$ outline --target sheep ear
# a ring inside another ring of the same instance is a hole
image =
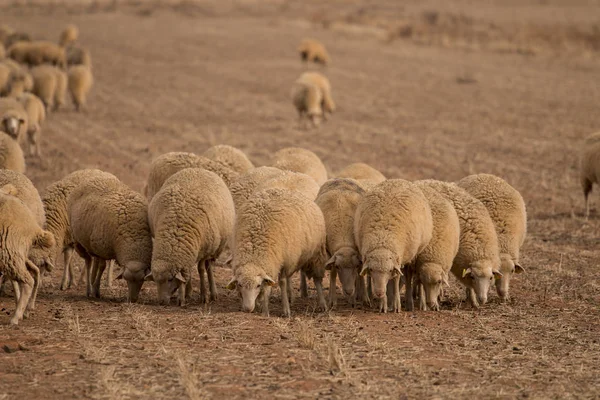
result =
[[[519,264],[515,264],[515,272],[516,274],[520,274],[525,272],[525,269]]]
[[[331,270],[332,268],[332,266],[334,266],[336,262],[336,256],[334,255],[326,262],[325,267],[326,270]]]
[[[264,279],[264,283],[265,283],[269,286],[276,286],[277,284],[271,277],[267,276],[265,276]]]
[[[237,286],[237,280],[234,278],[227,284],[226,288],[230,290],[234,290]]]
[[[472,277],[472,269],[470,268],[466,268],[468,269],[463,269],[462,276],[462,278],[464,278],[468,276]]]
[[[404,276],[403,275],[403,274],[400,266],[394,266],[394,267],[391,274],[393,278],[398,277]]]
[[[174,278],[181,282],[182,283],[186,283],[186,281],[183,277],[179,271],[175,276]]]
[[[36,234],[35,238],[34,236],[33,246],[39,248],[48,249],[53,247],[57,244],[56,243],[54,236],[51,232],[47,231],[43,231],[40,233]]]
[[[0,189],[0,193],[1,192],[6,195],[9,195],[16,196],[18,192],[17,188],[13,185],[11,184],[7,184],[1,187]]]
[[[498,280],[502,278],[503,276],[501,272],[497,270],[493,270],[492,272],[495,280]]]
[[[147,281],[154,281],[153,275],[152,272],[151,272],[146,275],[145,274],[144,280]]]
[[[367,275],[368,273],[368,269],[369,269],[367,265],[363,265],[363,267],[360,272],[360,276],[364,276],[363,277]]]

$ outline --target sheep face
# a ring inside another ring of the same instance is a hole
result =
[[[389,280],[401,275],[401,266],[398,257],[390,251],[386,249],[378,249],[368,254],[363,261],[363,267],[361,271],[361,276],[370,275],[373,286],[373,293],[375,298],[385,301],[386,295],[386,288]]]
[[[242,300],[242,309],[246,312],[253,312],[255,308],[257,298],[261,292],[265,285],[271,286],[275,286],[276,282],[274,280],[259,269],[251,266],[250,268],[238,269],[236,275],[226,287],[231,290],[237,288]],[[253,271],[253,273],[247,273]]]
[[[496,289],[498,294],[502,301],[505,301],[509,299],[509,285],[513,274],[519,274],[525,271],[519,264],[516,264],[508,254],[501,254],[501,262],[500,269],[501,277],[495,281]]]
[[[28,256],[29,260],[39,268],[41,272],[47,271],[50,272],[54,269],[53,260],[56,250],[56,244],[54,236],[50,232],[46,232],[41,239],[34,242],[29,252]]]
[[[481,306],[487,302],[487,297],[490,286],[494,280],[502,278],[502,274],[498,270],[494,268],[492,261],[488,260],[480,260],[470,264],[469,268],[463,270],[462,276],[467,286],[473,289],[477,297],[477,300]]]
[[[162,305],[169,305],[171,297],[178,290],[180,291],[179,302],[180,305],[184,305],[185,301],[185,289],[187,281],[180,272],[172,268],[166,268],[169,266],[161,267],[157,267],[155,262],[152,267],[161,272],[156,273],[152,273],[146,276],[146,280],[154,280],[157,286],[157,291],[159,303]]]
[[[448,285],[447,275],[439,264],[427,263],[422,265],[419,271],[419,277],[420,281],[423,286],[425,294],[425,301],[428,308],[435,311],[439,311],[439,305],[438,300],[443,284]]]
[[[128,290],[128,301],[133,303],[137,302],[140,292],[146,276],[150,271],[143,263],[137,262],[127,262],[124,269],[117,277],[117,279],[121,278],[127,280]]]
[[[21,125],[25,123],[24,119],[12,116],[5,116],[2,121],[2,130],[14,139],[18,139]]]
[[[345,247],[338,250],[326,264],[326,269],[330,269],[334,264],[339,277],[345,297],[349,301],[354,298],[355,292],[356,280],[357,280],[361,265],[361,262],[355,249],[349,247]]]

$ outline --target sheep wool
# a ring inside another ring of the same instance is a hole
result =
[[[59,39],[59,45],[62,47],[69,45],[77,40],[79,36],[79,31],[77,26],[72,24],[66,26],[64,30],[61,33]]]
[[[336,177],[341,178],[348,178],[353,179],[360,182],[363,181],[368,181],[377,184],[382,182],[386,180],[386,178],[381,172],[365,163],[354,163],[348,165],[336,174]]]
[[[210,148],[203,153],[202,156],[222,164],[226,167],[240,174],[243,174],[255,167],[252,163],[244,153],[244,152],[232,146],[226,145],[217,145]]]
[[[83,65],[78,65],[69,68],[68,73],[68,89],[75,107],[76,111],[80,111],[81,108],[85,107],[87,97],[93,85],[93,77],[90,68]]]
[[[301,75],[298,81],[303,82],[310,84],[316,85],[321,92],[322,96],[322,100],[321,105],[323,114],[323,118],[326,119],[325,113],[329,113],[331,114],[336,110],[336,106],[331,93],[331,85],[327,77],[322,74],[318,72],[310,71],[312,72],[306,72]]]
[[[242,205],[257,189],[262,183],[274,177],[283,176],[286,172],[278,168],[266,166],[263,166],[252,169],[241,175],[231,184],[230,189],[236,210],[239,210]]]
[[[0,169],[9,169],[24,174],[26,169],[24,156],[20,146],[16,140],[0,132]]]
[[[327,51],[324,45],[319,41],[315,39],[306,38],[302,40],[298,48],[298,51],[303,62],[310,62],[319,63],[325,66],[329,64],[331,60]]]
[[[34,68],[31,71],[33,82],[33,88],[32,92],[41,99],[45,106],[47,111],[60,107],[64,102],[67,78],[65,72],[55,67],[46,65],[42,65]]]
[[[289,147],[277,151],[274,155],[272,166],[280,169],[303,173],[312,177],[320,187],[328,178],[327,170],[319,157],[311,151],[306,149],[295,147]]]
[[[298,113],[300,123],[305,116],[315,128],[320,124],[320,120],[323,116],[323,111],[321,105],[323,100],[323,96],[318,86],[312,83],[297,80],[293,85],[291,91],[291,96],[292,102]]]

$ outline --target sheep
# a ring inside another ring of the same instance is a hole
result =
[[[280,150],[275,153],[273,159],[272,166],[280,169],[303,173],[310,176],[321,186],[328,178],[327,170],[318,156],[310,150],[296,147],[289,147]]]
[[[20,41],[8,47],[8,56],[14,60],[22,64],[26,64],[30,66],[36,66],[44,64],[50,64],[62,68],[66,68],[66,56],[65,49],[52,42],[44,41],[36,41],[30,42],[24,41]]]
[[[78,65],[69,68],[68,73],[68,89],[71,95],[72,100],[75,107],[76,111],[80,111],[81,107],[85,107],[87,96],[93,84],[93,77],[90,68],[83,65]]]
[[[56,75],[56,89],[54,93],[54,106],[53,111],[57,111],[65,102],[66,95],[68,86],[68,78],[67,74],[63,71],[56,68],[55,77]],[[81,86],[81,90],[76,92],[79,94],[84,95],[83,98],[79,99],[85,101],[85,95],[88,95],[84,90],[91,88],[91,81],[86,81],[87,85],[84,84]],[[89,88],[86,86],[90,84]]]
[[[348,178],[353,179],[359,182],[367,182],[367,184],[377,184],[382,182],[386,180],[386,177],[380,172],[367,164],[358,162],[360,163],[356,163],[350,164],[345,167],[335,175],[338,178]]]
[[[25,82],[23,78],[14,78],[11,84],[10,98],[11,96],[21,103],[27,114],[27,119],[28,125],[26,134],[30,154],[33,155],[41,156],[40,144],[41,124],[46,120],[46,114],[43,102],[34,94],[24,92],[25,88]]]
[[[399,281],[402,274],[401,270],[403,266],[413,261],[417,256],[429,243],[432,237],[433,223],[431,211],[428,201],[420,189],[410,182],[399,179],[390,179],[379,184],[365,194],[358,204],[354,221],[354,233],[358,250],[362,257],[363,266],[360,275],[364,276],[369,273],[373,285],[374,297],[380,300],[380,311],[387,312],[386,289],[389,281],[393,280],[393,307],[396,312],[400,311]]]
[[[502,178],[488,174],[478,174],[468,176],[457,182],[458,186],[483,203],[487,210],[495,226],[497,235],[501,262],[500,267],[501,278],[495,281],[496,289],[501,300],[506,301],[509,297],[509,285],[513,274],[519,274],[525,271],[519,263],[519,253],[525,239],[527,228],[527,216],[525,203],[520,193]]]
[[[269,315],[268,303],[271,288],[279,283],[284,316],[289,317],[291,313],[289,304],[292,291],[289,280],[293,273],[300,269],[313,279],[317,290],[320,307],[325,310],[327,306],[322,288],[322,281],[325,272],[324,265],[326,261],[326,234],[324,218],[320,209],[315,203],[299,193],[282,189],[268,189],[254,194],[236,216],[232,246],[232,262],[233,277],[227,286],[230,290],[237,288],[242,297],[242,309],[247,312],[253,312],[258,295],[262,296],[262,315]]]
[[[16,309],[9,323],[16,325],[23,317],[27,308],[34,309],[34,303],[30,301],[38,286],[40,271],[27,257],[32,248],[48,249],[54,246],[54,239],[51,233],[43,230],[38,224],[31,210],[19,199],[13,195],[15,187],[9,184],[0,189],[0,230],[2,234],[0,238],[0,276],[12,280],[18,287],[18,295],[15,296]]]
[[[26,168],[23,153],[17,141],[9,136],[0,132],[0,169],[9,169],[21,173],[25,173]]]
[[[100,283],[103,272],[106,267],[106,261],[115,259],[122,268],[116,279],[126,279],[128,286],[128,302],[136,302],[145,278],[150,272],[152,256],[152,237],[148,221],[148,205],[143,196],[128,187],[117,179],[97,177],[85,181],[72,191],[67,201],[67,213],[71,229],[72,237],[77,247],[83,254],[86,262],[87,294],[100,298]],[[95,265],[92,272],[92,256],[95,260]]]
[[[330,63],[330,58],[327,51],[322,43],[315,39],[306,38],[302,40],[298,48],[298,51],[303,62],[312,62],[319,63],[326,66]]]
[[[11,79],[11,70],[8,66],[3,64],[4,63],[0,63],[0,95],[4,95],[8,92]]]
[[[4,42],[9,35],[15,32],[14,31],[11,27],[10,27],[6,25],[0,25],[0,44],[4,45]]]
[[[80,47],[74,46],[69,46],[66,50],[67,65],[70,66],[78,65],[82,65],[87,66],[91,71],[92,65],[91,55],[88,49]]]
[[[590,211],[589,204],[589,195],[592,191],[594,184],[600,184],[600,132],[596,132],[588,136],[584,141],[580,154],[580,170],[579,174],[580,182],[583,190],[585,206],[585,220],[589,218]]]
[[[63,104],[65,95],[67,78],[65,72],[55,67],[46,65],[42,65],[32,69],[31,72],[33,78],[34,86],[32,92],[41,99],[45,106],[46,111],[55,110]]]
[[[61,33],[59,39],[59,46],[64,47],[68,46],[69,45],[77,40],[79,36],[79,32],[78,27],[72,24],[68,24],[65,28]]]
[[[355,242],[354,231],[354,219],[357,207],[365,192],[355,180],[343,178],[335,178],[327,181],[320,189],[315,201],[323,213],[325,219],[327,243],[326,247],[329,259],[325,265],[326,270],[330,270],[329,308],[336,306],[336,276],[338,273],[345,297],[352,306],[355,302],[355,297],[364,298],[364,280],[359,275],[361,264],[361,258]]]
[[[463,189],[452,183],[432,180],[423,180],[421,184],[426,185],[434,189],[444,197],[451,202],[459,218],[460,230],[460,237],[458,253],[454,259],[451,270],[454,275],[466,288],[467,298],[475,309],[486,303],[490,284],[495,279],[499,279],[503,276],[499,270],[500,264],[500,259],[497,234],[492,220],[485,206],[478,200],[472,196]]]
[[[323,119],[326,119],[326,113],[332,114],[336,110],[336,106],[331,94],[331,86],[329,81],[327,77],[318,72],[305,72],[300,77],[298,81],[316,85],[320,89],[322,96],[321,106]]]
[[[170,152],[162,155],[153,160],[150,167],[150,171],[147,182],[143,190],[143,194],[147,197],[148,201],[159,191],[163,184],[170,176],[179,171],[186,168],[202,168],[218,174],[228,187],[240,175],[222,164],[204,157],[192,153],[180,152]]]
[[[20,80],[24,81],[24,91],[29,92],[33,91],[33,79],[31,75],[28,70],[13,60],[9,59],[4,60],[0,61],[0,69],[5,70],[3,69],[8,68],[10,72],[8,78],[4,83],[4,87],[0,82],[0,94],[5,95],[10,92],[11,84],[14,80]],[[4,75],[4,72],[1,73]]]
[[[67,210],[68,198],[74,190],[87,181],[98,178],[118,180],[114,175],[95,169],[86,169],[73,172],[58,181],[53,183],[47,187],[42,197],[43,202],[46,215],[46,225],[48,230],[53,234],[56,239],[56,247],[51,259],[53,263],[61,252],[64,258],[64,269],[60,289],[63,290],[70,288],[74,278],[74,273],[72,261],[73,252],[75,251],[75,243],[72,237],[70,223]]]
[[[323,113],[321,106],[323,99],[322,93],[315,84],[297,80],[293,85],[291,91],[291,96],[292,102],[298,112],[299,119],[299,123],[302,123],[302,121],[305,116],[312,124],[315,127],[319,126]]]
[[[434,189],[421,181],[413,182],[422,192],[429,204],[432,216],[433,226],[432,237],[429,243],[417,256],[414,262],[407,267],[406,286],[406,296],[407,310],[413,311],[413,290],[415,286],[420,289],[420,302],[419,307],[422,311],[428,309],[439,311],[438,298],[441,292],[443,284],[448,285],[447,277],[459,248],[460,226],[458,216],[451,202],[446,199]],[[415,274],[415,280],[417,284],[413,286],[413,274]]]
[[[230,189],[236,210],[239,210],[241,206],[257,189],[261,184],[268,180],[285,174],[285,172],[278,168],[266,166],[262,166],[253,169],[241,175],[230,185]]]
[[[254,168],[254,165],[242,151],[234,147],[227,145],[217,145],[210,148],[203,153],[202,156],[220,163],[234,171],[240,174],[242,174]]]
[[[220,255],[233,231],[235,212],[232,198],[228,188],[220,177],[214,173],[200,168],[187,168],[176,173],[167,179],[161,188],[152,199],[148,208],[149,223],[154,239],[151,268],[151,272],[145,279],[155,281],[157,285],[159,302],[163,304],[169,304],[171,294],[179,289],[179,303],[182,307],[191,293],[191,267],[197,265],[200,278],[200,298],[203,303],[208,303],[203,271],[207,271],[211,302],[217,299],[216,285],[213,275],[213,263]]]
[[[21,42],[31,42],[31,38],[29,34],[22,32],[13,32],[9,34],[8,34],[4,40],[4,46],[7,50],[8,49],[16,43]]]
[[[24,136],[28,129],[28,116],[26,110],[20,102],[12,98],[0,98],[0,131],[4,132],[10,136],[13,139],[18,141],[22,136]]]

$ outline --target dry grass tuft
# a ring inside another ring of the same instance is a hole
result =
[[[301,348],[312,350],[315,349],[317,338],[314,330],[312,321],[303,318],[299,318],[297,324],[297,330],[296,337]]]

